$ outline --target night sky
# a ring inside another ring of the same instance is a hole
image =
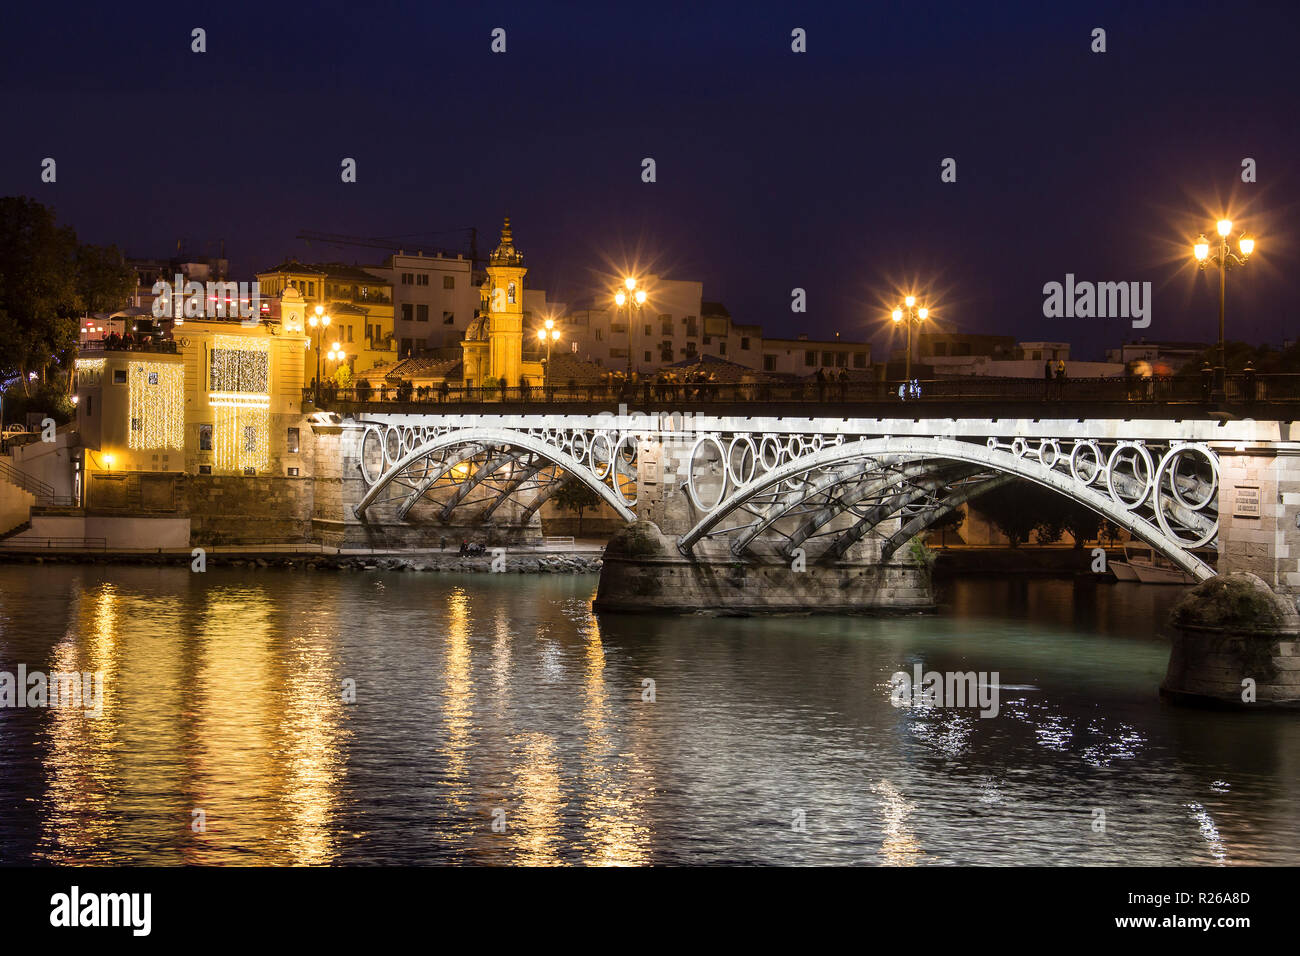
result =
[[[1260,241],[1248,270],[1228,276],[1229,337],[1277,343],[1300,332],[1293,290],[1300,266],[1299,8],[1294,4],[813,4],[339,4],[173,4],[7,4],[0,46],[0,195],[28,194],[48,204],[87,241],[119,244],[130,256],[170,256],[177,239],[224,240],[237,279],[289,257],[378,263],[380,250],[309,247],[293,237],[301,230],[393,237],[477,225],[482,252],[493,247],[502,215],[510,215],[534,285],[575,307],[602,292],[626,264],[705,284],[705,298],[724,301],[737,321],[762,323],[769,334],[881,338],[895,290],[914,282],[944,329],[1073,342],[1075,358],[1093,358],[1123,338],[1213,340],[1218,306],[1213,283],[1190,267],[1190,240],[1226,209]],[[1152,281],[1155,292],[1152,326],[1138,333],[1124,319],[1044,319],[1042,286],[1069,273],[1091,281]],[[791,288],[808,290],[808,314],[790,313]],[[358,183],[340,182],[342,157],[358,160]],[[207,54],[190,53],[190,30],[207,29]],[[40,183],[41,159],[57,159],[58,183]],[[493,27],[507,30],[507,54],[489,52]],[[1242,158],[1258,161],[1258,183],[1240,182]],[[807,30],[808,53],[790,52],[792,28]],[[1092,28],[1106,29],[1107,53],[1090,53]],[[939,181],[944,157],[957,159],[957,183]],[[641,159],[656,159],[658,182],[641,183]]]

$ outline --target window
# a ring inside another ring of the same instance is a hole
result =
[[[837,352],[835,355],[835,363],[836,367],[843,368],[847,366],[848,353],[842,352]]]
[[[406,322],[410,322],[414,320],[414,308],[412,304],[408,303],[404,303],[402,306],[402,320]]]
[[[413,273],[401,273],[401,284],[405,285],[409,285],[413,283]]]
[[[507,299],[510,304],[516,304],[516,283],[512,280],[508,285]]]
[[[1032,353],[1032,360],[1039,360],[1043,358],[1041,350],[1034,350]]]
[[[253,467],[245,467],[242,472],[244,476],[256,476],[256,469]]]
[[[933,355],[936,357],[947,357],[947,342],[936,342],[933,346]]]
[[[444,325],[455,325],[455,316],[453,311],[443,311],[442,315]]]
[[[113,375],[113,384],[125,384],[127,380],[127,374],[125,369],[115,369]]]
[[[298,427],[291,427],[287,429],[287,453],[292,454],[299,454],[299,449],[300,432]]]
[[[865,369],[867,366],[867,356],[865,352],[855,352],[853,359],[853,367],[856,369]]]
[[[652,335],[653,333],[651,324],[648,323],[644,325],[643,334],[648,337]]]
[[[288,476],[293,477],[297,477],[299,474],[299,467],[287,467],[287,472]]]
[[[695,357],[697,350],[696,343],[692,341],[687,343],[685,350],[687,357]]]
[[[199,429],[199,451],[213,451],[213,426],[210,424],[202,424]]]
[[[816,353],[811,350],[805,351],[805,367],[812,367],[816,366]]]
[[[661,325],[661,333],[666,336],[673,336],[673,321],[671,315],[661,315],[659,317]]]
[[[763,356],[763,367],[765,371],[775,371],[776,367],[776,356],[774,355],[768,354]]]
[[[703,336],[703,345],[707,346],[711,344],[711,336],[707,334]]]
[[[429,278],[428,274],[419,274],[417,277],[417,285],[422,286],[429,286]]]
[[[740,346],[741,350],[750,350],[750,341],[749,337],[742,337],[741,339]]]
[[[251,424],[243,426],[243,451],[247,454],[252,454],[256,452],[257,448],[257,429],[256,425]]]
[[[821,363],[823,367],[829,367],[833,365],[833,356],[831,352],[827,351],[822,351],[822,361]]]
[[[154,371],[148,373],[147,377],[147,381],[149,385],[157,385],[159,382],[158,372]]]
[[[413,340],[409,338],[402,338],[400,348],[403,355],[409,356],[411,353]]]
[[[603,340],[603,330],[598,328],[595,331],[595,338],[598,342]]]
[[[416,322],[428,322],[429,316],[429,309],[427,304],[418,304],[416,307]]]
[[[209,464],[202,464],[198,466],[198,473],[201,475],[211,475],[212,471],[212,466]]]
[[[695,316],[687,316],[684,320],[686,327],[686,334],[689,336],[694,336],[698,334],[697,327],[697,321]]]
[[[443,278],[443,289],[455,289],[455,277],[451,275],[445,275]]]
[[[652,353],[648,350],[644,352],[643,361],[648,362],[652,362]]]
[[[719,355],[726,355],[727,344],[726,340],[721,340],[718,347],[719,349]]]

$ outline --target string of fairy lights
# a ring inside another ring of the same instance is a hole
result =
[[[270,342],[266,340],[218,335],[214,337],[211,359],[209,404],[214,413],[213,434],[214,465],[220,470],[263,470],[268,467],[270,438],[269,385]]]
[[[128,406],[131,425],[127,445],[133,449],[182,449],[184,445],[184,367],[180,364],[153,362],[131,362],[128,372]]]

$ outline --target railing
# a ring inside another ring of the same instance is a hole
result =
[[[136,340],[129,343],[120,340],[111,344],[108,339],[96,339],[82,342],[77,346],[82,353],[99,352],[136,352],[166,354],[178,354],[177,344],[174,340],[146,341]]]
[[[970,377],[917,381],[909,393],[900,382],[844,382],[742,383],[734,384],[640,381],[579,385],[488,387],[437,386],[321,387],[321,407],[368,405],[434,406],[452,404],[488,404],[501,403],[572,404],[651,403],[676,405],[773,403],[778,404],[915,404],[968,401],[1041,404],[1070,403],[1151,404],[1210,404],[1210,386],[1199,377],[1045,379]],[[1226,383],[1226,400],[1231,403],[1274,402],[1300,402],[1300,374],[1230,375]],[[303,389],[304,402],[312,402],[313,389]]]
[[[560,548],[573,549],[576,540],[571,536],[548,536],[543,538],[543,547],[547,549],[558,549]]]
[[[4,461],[0,461],[0,478],[16,486],[40,500],[55,499],[54,490],[52,486],[16,468]]]
[[[107,551],[106,539],[102,537],[16,537],[0,541],[0,550],[29,550],[62,548]]]

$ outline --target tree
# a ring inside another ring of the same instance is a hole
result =
[[[577,513],[578,523],[576,537],[581,537],[583,512],[587,509],[597,507],[601,500],[595,491],[582,482],[576,479],[566,481],[555,493],[552,499],[558,508]]]
[[[7,376],[19,375],[25,394],[29,394],[29,371],[45,372],[57,353],[75,345],[78,330],[75,316],[77,309],[77,242],[72,228],[58,226],[52,210],[28,197],[4,197],[0,199],[0,374]]]

